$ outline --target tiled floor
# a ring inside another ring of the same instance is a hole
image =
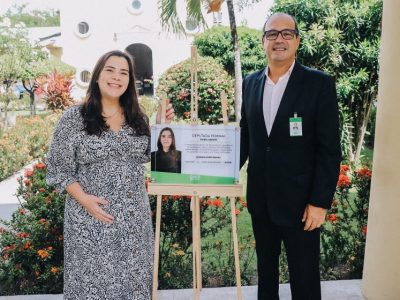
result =
[[[364,299],[361,293],[361,280],[347,280],[343,281],[328,281],[322,282],[322,300],[364,300]],[[236,299],[236,287],[226,287],[222,288],[206,288],[201,291],[200,300],[225,300]],[[193,290],[189,289],[185,289],[181,290],[165,290],[159,291],[158,300],[189,300],[193,298]],[[34,296],[16,296],[0,297],[0,300],[61,300],[63,295],[36,295]],[[244,300],[253,300],[257,299],[257,286],[247,286],[242,288]],[[289,284],[284,284],[280,286],[280,300],[291,300]]]

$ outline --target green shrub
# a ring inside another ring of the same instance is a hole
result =
[[[351,171],[349,166],[342,164],[334,201],[331,209],[327,216],[327,221],[323,228],[324,232],[321,237],[322,254],[321,259],[321,267],[324,280],[337,279],[361,278],[362,276],[365,245],[367,230],[367,222],[371,179],[372,171],[367,167],[363,167],[357,170]]]
[[[198,117],[203,123],[214,124],[221,123],[222,116],[220,99],[222,91],[225,91],[228,100],[229,116],[234,118],[233,97],[234,90],[233,82],[230,76],[223,69],[221,65],[211,58],[198,57],[198,94],[199,98],[198,103]],[[186,120],[190,120],[191,96],[191,77],[190,73],[191,63],[190,58],[170,68],[160,77],[157,92],[159,97],[164,91],[170,100],[174,108],[177,117]]]
[[[3,180],[17,171],[34,159],[41,158],[47,151],[53,129],[59,117],[57,114],[51,114],[43,117],[37,116],[33,118],[19,117],[18,116],[16,126],[8,130],[4,130],[0,139],[0,180]]]
[[[65,194],[59,194],[44,183],[46,171],[44,163],[37,163],[32,170],[26,170],[24,177],[19,177],[19,187],[16,195],[21,199],[25,200],[13,215],[10,222],[2,222],[5,227],[0,227],[0,289],[2,295],[13,295],[46,293],[62,293],[63,275],[63,215]]]
[[[232,49],[230,28],[223,26],[215,26],[210,29],[196,36],[193,43],[198,47],[199,53],[203,56],[207,56],[212,57],[224,66],[224,68],[230,75],[234,75],[234,53]],[[238,34],[239,44],[241,55],[241,64],[243,77],[253,72],[264,68],[266,64],[265,54],[261,44],[261,31],[242,26],[237,28]]]

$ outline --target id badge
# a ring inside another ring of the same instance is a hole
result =
[[[290,118],[289,120],[290,136],[293,137],[298,136],[302,136],[302,119],[301,117],[297,117],[297,114],[295,113],[294,117]]]

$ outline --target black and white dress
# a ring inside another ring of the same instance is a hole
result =
[[[66,200],[64,222],[64,299],[150,299],[152,279],[153,237],[149,203],[144,182],[144,163],[150,160],[150,149],[149,136],[136,136],[133,129],[125,124],[117,134],[109,129],[99,136],[87,134],[83,128],[83,119],[80,113],[80,105],[67,110],[61,118],[54,132],[52,141],[46,161],[47,167],[47,183],[62,191],[71,183],[78,182],[86,193],[105,198],[109,203],[102,208],[114,217],[114,224],[108,225],[93,218],[78,202],[68,195]]]

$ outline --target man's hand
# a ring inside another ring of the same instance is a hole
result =
[[[327,209],[314,206],[308,203],[303,214],[302,222],[306,223],[305,224],[304,229],[306,231],[311,231],[315,229],[315,228],[319,228],[325,221],[325,220]]]
[[[167,100],[166,114],[165,118],[165,122],[166,124],[170,124],[174,117],[175,116],[174,111],[174,110],[171,103]],[[159,105],[156,117],[156,124],[160,124],[161,122],[161,111],[162,107],[163,106]]]

